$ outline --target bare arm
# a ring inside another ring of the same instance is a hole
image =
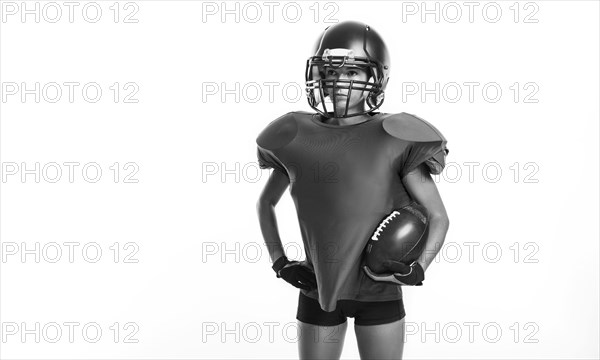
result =
[[[405,176],[402,180],[406,189],[415,201],[427,208],[430,216],[430,224],[429,235],[423,252],[419,259],[417,260],[424,270],[429,266],[443,245],[449,226],[449,219],[445,208],[435,183],[431,177],[425,164],[422,164]]]
[[[273,170],[271,175],[261,194],[256,206],[262,234],[270,256],[273,262],[284,254],[282,243],[279,235],[275,210],[276,205],[289,185],[289,177],[278,170]]]

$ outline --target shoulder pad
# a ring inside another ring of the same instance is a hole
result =
[[[283,147],[292,141],[295,137],[297,133],[297,124],[292,112],[290,112],[274,120],[268,124],[258,136],[256,140],[257,145],[265,149],[274,150]]]
[[[387,133],[392,136],[399,139],[408,141],[419,142],[446,141],[443,135],[431,124],[423,119],[411,114],[404,113],[394,114],[385,118],[382,122],[382,126]]]
[[[295,111],[291,113],[298,114],[306,116],[311,116],[311,117],[316,114],[313,112],[306,111],[302,110],[298,111]]]

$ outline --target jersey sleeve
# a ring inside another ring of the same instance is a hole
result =
[[[446,157],[449,152],[449,150],[446,145],[446,140],[442,137],[440,140],[427,142],[414,141],[410,144],[400,175],[402,179],[408,174],[419,166],[424,163],[431,174],[440,174],[443,170],[446,164]]]
[[[280,158],[286,153],[285,147],[295,138],[298,130],[296,121],[294,117],[294,113],[290,112],[270,122],[260,133],[256,139],[258,164],[261,169],[272,168],[288,176],[287,170]]]
[[[259,168],[264,169],[272,168],[273,169],[281,172],[287,176],[287,172],[285,168],[271,151],[264,149],[257,145],[257,155]]]
[[[443,134],[433,125],[425,120],[415,115],[402,112],[404,113],[394,114],[384,119],[382,123],[383,129],[390,135],[397,139],[401,140],[402,151],[398,159],[399,164],[398,174],[403,178],[422,164],[425,164],[430,174],[440,174],[443,170],[446,164],[446,155],[450,153],[446,145],[447,141]]]

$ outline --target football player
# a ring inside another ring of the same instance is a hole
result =
[[[401,285],[421,285],[426,270],[443,244],[449,225],[448,217],[439,193],[430,175],[442,173],[448,151],[445,137],[433,125],[417,116],[406,113],[385,113],[375,111],[382,105],[391,65],[387,48],[381,36],[371,27],[363,23],[347,21],[329,27],[319,36],[313,52],[307,61],[305,74],[308,103],[315,112],[292,111],[270,122],[256,139],[259,168],[273,170],[257,204],[260,226],[271,257],[276,276],[300,289],[296,318],[300,328],[299,351],[301,359],[316,358],[340,359],[349,316],[354,318],[356,335],[361,358],[401,359],[404,342],[404,310]],[[365,269],[364,250],[373,228],[383,216],[414,201],[426,207],[430,215],[430,228],[424,252],[418,260],[411,264],[392,262],[386,265],[394,276],[381,276]],[[306,259],[302,261],[291,261],[285,255],[277,226],[275,207],[288,186],[296,208]]]

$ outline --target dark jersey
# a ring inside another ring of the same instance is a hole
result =
[[[306,295],[318,300],[323,311],[335,311],[337,300],[346,299],[362,301],[388,301],[402,298],[401,286],[372,281],[363,273],[364,249],[370,236],[382,218],[394,209],[409,204],[411,199],[400,179],[424,162],[432,174],[438,174],[443,170],[448,152],[445,138],[436,128],[424,120],[406,113],[394,114],[378,113],[365,122],[349,125],[334,125],[324,123],[320,115],[304,112],[291,112],[269,123],[257,138],[258,163],[261,169],[271,168],[286,175],[290,181],[289,190],[295,204],[306,256],[305,264],[315,271],[318,288],[310,291],[300,290]]]

